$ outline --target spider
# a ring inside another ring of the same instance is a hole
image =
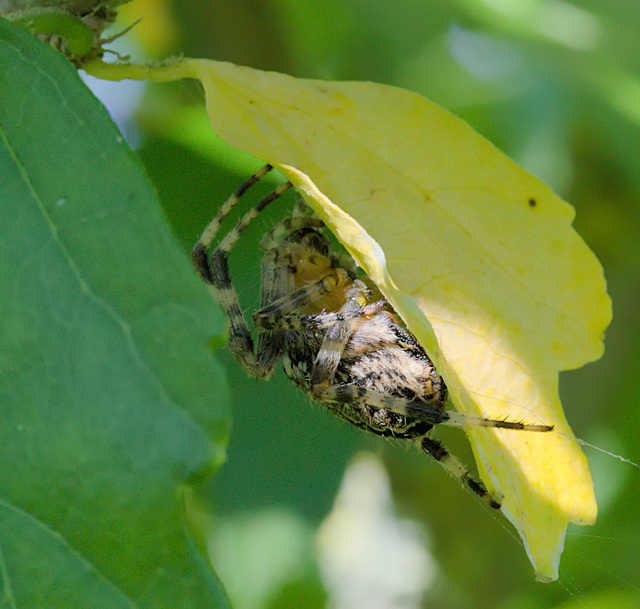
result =
[[[196,268],[227,316],[230,327],[228,347],[244,370],[253,377],[268,379],[280,358],[287,376],[308,395],[340,418],[357,427],[380,436],[411,441],[442,465],[451,475],[493,508],[500,508],[500,503],[440,441],[431,437],[430,432],[435,425],[476,426],[540,432],[552,431],[552,426],[484,418],[445,409],[447,389],[444,381],[417,340],[402,324],[392,308],[369,278],[358,274],[353,259],[332,251],[322,220],[299,201],[290,215],[262,237],[261,290],[261,308],[251,317],[258,333],[256,345],[231,280],[227,258],[246,227],[271,203],[292,187],[290,182],[283,183],[242,216],[231,230],[212,248],[222,222],[247,190],[273,168],[267,164],[240,186],[221,207],[193,249],[192,255]]]

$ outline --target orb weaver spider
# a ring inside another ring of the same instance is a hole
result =
[[[368,277],[358,276],[354,260],[331,250],[324,223],[302,203],[297,204],[292,214],[264,235],[261,242],[261,306],[252,318],[257,334],[256,345],[231,280],[227,258],[246,227],[271,203],[292,187],[291,182],[283,183],[244,214],[210,252],[222,222],[247,190],[273,168],[267,164],[239,187],[221,207],[194,247],[192,255],[196,268],[227,316],[230,328],[229,349],[246,373],[257,378],[269,378],[280,358],[286,375],[309,396],[340,418],[359,428],[384,437],[411,441],[442,465],[451,475],[493,508],[500,508],[500,503],[441,442],[431,437],[430,432],[435,425],[476,426],[535,432],[551,431],[553,426],[484,418],[445,409],[447,389],[444,381],[415,337],[402,325],[393,309]]]

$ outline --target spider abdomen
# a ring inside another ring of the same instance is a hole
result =
[[[322,358],[332,355],[323,351],[327,331],[286,332],[282,366],[287,376],[304,391],[334,414],[354,425],[380,435],[399,437],[415,437],[425,434],[435,421],[421,413],[421,407],[430,414],[444,410],[447,394],[446,386],[430,360],[414,338],[395,321],[395,317],[387,311],[381,311],[368,319],[361,319],[347,341],[332,376],[317,385],[313,384],[314,370]],[[403,412],[398,412],[397,400],[415,406]]]

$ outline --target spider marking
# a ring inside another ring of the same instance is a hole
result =
[[[280,359],[287,376],[306,393],[337,416],[357,427],[381,436],[411,441],[441,464],[451,475],[492,507],[499,508],[501,504],[430,432],[434,425],[475,426],[539,432],[551,431],[554,427],[513,421],[488,419],[445,409],[447,390],[445,383],[416,339],[399,321],[394,311],[367,276],[357,276],[354,261],[331,251],[323,222],[301,203],[297,204],[291,216],[279,223],[261,239],[261,306],[252,318],[257,334],[256,346],[231,280],[227,258],[246,227],[271,203],[292,187],[290,182],[283,183],[242,216],[231,230],[212,248],[223,221],[246,191],[273,168],[267,164],[239,187],[222,206],[191,252],[196,268],[229,319],[229,349],[248,374],[258,378],[269,378]]]

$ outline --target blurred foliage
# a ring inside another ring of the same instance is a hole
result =
[[[150,58],[174,53],[225,60],[305,77],[373,80],[417,90],[460,116],[576,207],[576,228],[603,262],[614,304],[614,320],[607,334],[607,352],[601,361],[561,376],[564,408],[577,436],[637,463],[640,459],[637,433],[640,428],[640,320],[637,295],[640,288],[640,170],[640,40],[637,35],[640,6],[635,0],[565,2],[561,0],[407,0],[399,4],[380,0],[215,0],[138,0],[127,7],[120,25],[127,25],[136,15],[145,18],[124,43],[136,38]],[[256,527],[265,508],[284,507],[296,516],[273,524],[299,544],[301,519],[311,532],[330,509],[345,466],[358,446],[385,456],[398,512],[423,523],[439,575],[423,599],[423,607],[570,607],[572,603],[603,607],[639,602],[640,524],[637,509],[638,468],[586,447],[595,478],[600,514],[595,527],[570,529],[557,584],[534,584],[525,554],[503,518],[487,512],[422,456],[365,436],[319,411],[279,376],[266,384],[248,379],[221,349],[234,397],[234,426],[227,460],[209,493],[222,527]],[[187,252],[218,205],[261,163],[209,140],[198,89],[192,82],[150,89],[137,112],[143,141],[139,152],[156,184],[175,232]],[[257,240],[283,208],[276,208],[249,230],[248,245],[237,252],[232,266],[245,307],[251,311],[258,293]],[[245,543],[247,556],[234,562],[247,577],[261,577],[273,559]],[[301,599],[282,583],[282,594],[262,586],[262,604],[237,606],[300,607]],[[460,433],[441,432],[449,446],[469,463],[471,456]],[[233,557],[241,546],[228,534],[222,537],[214,555]],[[302,569],[310,575],[305,587],[298,579],[295,586],[317,600],[319,582],[312,569]],[[261,532],[255,539],[280,553]]]

